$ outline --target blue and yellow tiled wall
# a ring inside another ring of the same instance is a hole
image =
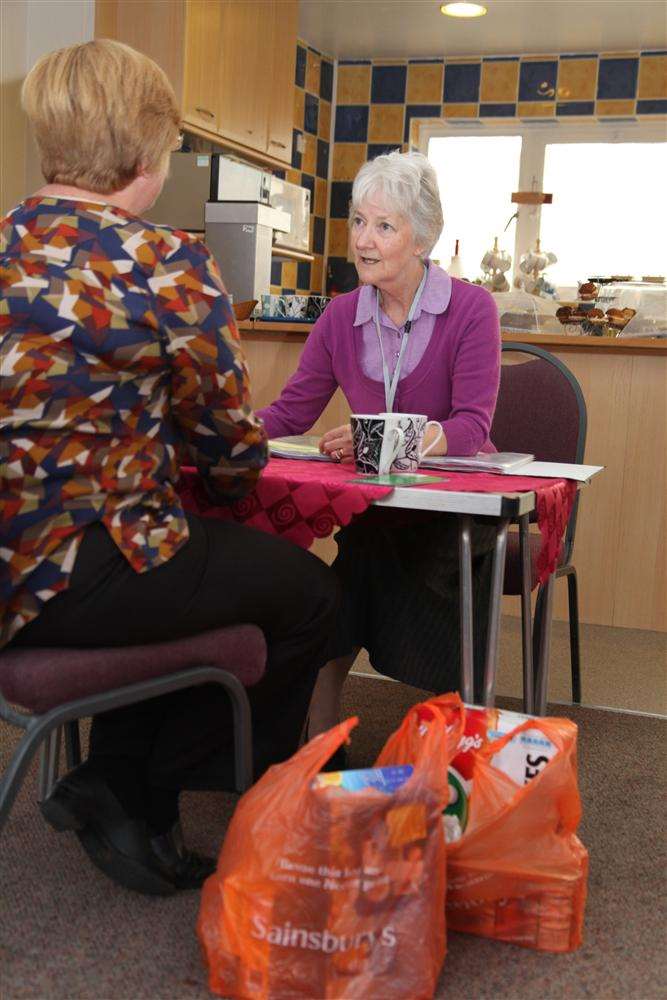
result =
[[[418,123],[427,119],[465,118],[482,120],[571,121],[578,119],[634,119],[667,114],[667,51],[623,52],[622,53],[417,59],[405,61],[339,61],[338,70],[330,190],[328,267],[339,287],[349,282],[347,215],[353,177],[363,162],[383,152],[416,144]]]
[[[292,166],[289,170],[275,172],[291,182],[308,188],[311,193],[311,251],[314,256],[314,262],[273,261],[271,275],[271,292],[289,294],[323,293],[324,287],[325,232],[329,193],[328,189],[329,145],[331,126],[334,68],[333,60],[323,55],[300,40],[297,45],[296,69],[295,73]],[[298,151],[302,142],[303,152]]]

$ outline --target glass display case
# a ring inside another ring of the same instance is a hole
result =
[[[507,332],[542,334],[563,334],[563,328],[556,314],[558,303],[552,299],[543,298],[524,291],[515,289],[510,291],[494,293],[494,297],[499,313],[501,330]]]
[[[652,337],[667,337],[667,286],[663,283],[635,282],[620,282],[600,285],[596,305],[608,315],[610,310],[620,312],[634,310],[634,313],[616,336],[623,338]]]

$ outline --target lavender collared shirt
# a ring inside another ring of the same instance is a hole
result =
[[[427,276],[423,291],[417,307],[401,364],[400,381],[415,369],[428,347],[438,315],[445,312],[450,302],[452,285],[450,276],[442,269],[431,262],[427,262]],[[374,380],[383,381],[382,360],[375,322],[375,312],[377,291],[373,285],[365,285],[361,288],[354,321],[354,328],[360,328],[361,341],[360,362],[364,374]],[[393,377],[400,350],[403,332],[380,307],[380,328],[385,356],[390,376]]]

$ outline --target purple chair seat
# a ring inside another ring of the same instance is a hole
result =
[[[266,660],[266,643],[263,633],[257,626],[244,624],[209,631],[177,640],[147,645],[85,649],[75,648],[22,648],[10,649],[0,655],[0,690],[7,700],[39,715],[66,702],[103,693],[124,686],[161,677],[194,667],[208,666],[217,667],[236,676],[245,688],[255,684],[263,677]]]

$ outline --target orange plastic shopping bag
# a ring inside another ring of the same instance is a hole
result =
[[[204,885],[198,927],[213,992],[232,998],[381,998],[388,1000],[431,998],[445,954],[445,850],[441,817],[448,795],[446,774],[447,742],[453,750],[461,732],[450,728],[449,737],[438,707],[424,713],[410,712],[401,727],[411,731],[413,775],[391,794],[371,788],[352,792],[336,786],[313,787],[317,773],[358,722],[352,718],[305,745],[292,759],[271,768],[240,800],[225,839],[217,870]]]
[[[451,930],[465,931],[542,950],[561,952],[574,950],[581,943],[589,856],[576,835],[581,813],[576,766],[577,725],[566,719],[532,717],[497,709],[466,705],[458,748],[449,761],[449,802],[443,818],[448,846],[447,926]],[[424,703],[437,706],[445,714],[453,710],[449,694]],[[409,760],[409,748],[401,751]]]

